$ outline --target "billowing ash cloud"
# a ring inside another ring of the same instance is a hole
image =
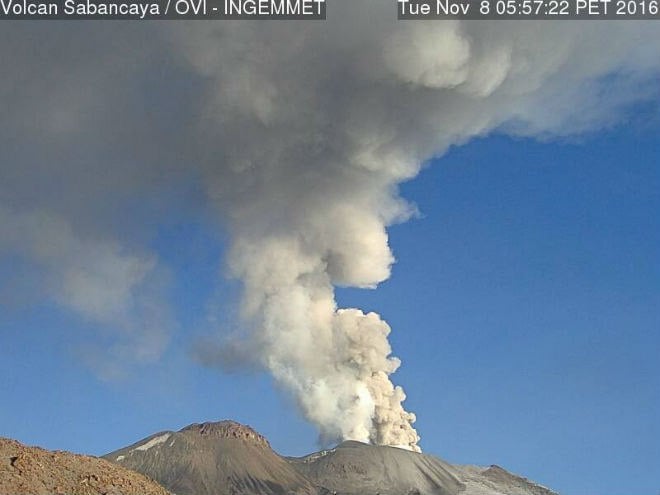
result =
[[[162,295],[143,282],[167,267],[147,248],[152,225],[171,212],[167,202],[183,185],[203,181],[208,198],[231,235],[229,271],[243,283],[241,335],[202,358],[207,362],[245,359],[264,368],[294,397],[305,417],[319,428],[323,440],[354,439],[418,450],[413,414],[403,409],[404,392],[389,379],[400,363],[390,355],[389,326],[376,314],[336,307],[334,286],[373,288],[389,277],[394,258],[388,246],[387,226],[408,218],[415,210],[397,195],[398,184],[415,176],[426,159],[491,131],[546,137],[578,133],[617,122],[633,102],[657,97],[659,29],[651,23],[561,22],[397,22],[389,1],[332,2],[326,23],[248,22],[85,25],[16,25],[2,31],[4,59],[15,68],[0,84],[0,96],[8,108],[1,129],[0,232],[12,241],[0,243],[2,253],[17,252],[39,267],[43,283],[58,290],[46,294],[65,307],[105,324],[109,314],[123,313],[134,332],[119,331],[118,342],[150,341],[154,325],[144,323],[141,313],[125,309],[141,299],[151,308],[163,308]],[[152,352],[158,354],[171,323],[156,309],[160,337]],[[149,203],[149,212],[135,216],[134,209]],[[192,211],[201,205],[193,201],[184,206]],[[70,249],[80,249],[84,256],[70,256]],[[42,250],[57,241],[60,248]]]

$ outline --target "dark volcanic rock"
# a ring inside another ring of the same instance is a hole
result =
[[[289,460],[297,470],[319,485],[338,495],[535,495],[558,495],[550,490],[495,466],[488,468],[452,465],[434,456],[416,453],[394,447],[376,446],[355,442],[344,442],[334,449],[324,451],[301,458]]]
[[[164,486],[178,495],[308,495],[328,494],[347,495],[558,495],[548,489],[496,466],[484,467],[452,465],[434,456],[412,452],[393,447],[375,446],[352,441],[345,442],[333,449],[323,451],[300,458],[283,458],[274,452],[265,438],[250,428],[231,421],[193,424],[177,432],[162,432],[146,438],[135,444],[107,455],[107,459],[154,478]]]
[[[351,441],[340,444],[337,448],[298,459],[291,459],[292,464],[301,472],[321,486],[343,495],[367,495],[371,494],[392,495],[414,494],[457,495],[464,489],[464,485],[456,475],[452,466],[437,458],[392,447],[376,446]]]
[[[217,422],[194,423],[180,430],[180,433],[190,433],[194,435],[198,435],[204,437],[224,439],[238,439],[270,449],[270,445],[266,438],[248,426],[232,421],[221,421]]]
[[[217,423],[206,423],[189,425],[178,432],[160,432],[130,446],[108,454],[104,457],[123,466],[147,475],[157,480],[164,486],[178,495],[315,495],[319,492],[314,485],[292,467],[289,463],[274,452],[265,438],[250,428],[231,421],[224,421]]]

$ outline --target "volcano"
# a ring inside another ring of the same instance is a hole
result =
[[[339,495],[522,495],[558,495],[552,491],[525,478],[512,474],[497,466],[483,467],[453,465],[434,456],[409,451],[394,447],[369,445],[348,440],[333,449],[323,451],[300,458],[290,458],[289,462],[318,486],[324,487]]]
[[[214,423],[191,424],[177,432],[167,431],[156,433],[132,445],[103,456],[108,460],[151,477],[178,495],[278,495],[282,494],[317,495],[318,488],[287,461],[272,450],[268,441],[250,427],[231,421],[223,421]]]
[[[370,445],[353,441],[344,442],[333,449],[325,450],[299,458],[283,457],[274,452],[266,438],[251,428],[232,421],[222,421],[215,423],[192,424],[177,432],[167,431],[154,434],[132,445],[106,455],[106,459],[149,476],[177,495],[321,495],[325,494],[348,495],[558,495],[551,490],[496,466],[483,467],[454,465],[433,456],[392,447]]]

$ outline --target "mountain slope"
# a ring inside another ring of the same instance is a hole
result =
[[[466,487],[465,495],[558,495],[554,491],[533,482],[527,479],[511,473],[498,466],[493,465],[486,468],[471,466],[455,466],[459,477]]]
[[[231,421],[216,423],[193,424],[177,432],[166,431],[148,437],[130,446],[108,454],[104,457],[123,466],[150,476],[178,495],[315,495],[318,491],[307,479],[273,451],[265,438],[250,428]]]
[[[332,493],[342,495],[558,495],[550,490],[495,466],[487,468],[453,465],[433,456],[390,447],[369,445],[353,441],[347,441],[334,448],[299,458],[283,458],[274,452],[265,438],[250,428],[231,421],[216,423],[193,424],[177,432],[160,432],[130,446],[107,455],[107,459],[150,476],[178,495],[314,495]]]
[[[365,495],[369,493],[387,495],[399,495],[411,493],[420,493],[438,495],[457,495],[465,488],[453,471],[452,466],[438,459],[393,447],[374,446],[351,441],[340,444],[336,449],[315,454],[296,460],[290,460],[297,470],[313,480],[319,485],[342,494]]]
[[[59,451],[50,451],[36,447],[28,447],[14,440],[0,438],[0,494],[7,495],[124,495],[168,495],[167,491],[155,482],[142,475],[98,458]]]
[[[486,468],[452,465],[436,457],[391,447],[367,445],[362,443],[349,441],[341,444],[335,449],[324,451],[301,458],[289,460],[296,469],[318,485],[340,495],[411,495],[415,494],[436,495],[558,495],[550,490],[506,471],[496,466]]]

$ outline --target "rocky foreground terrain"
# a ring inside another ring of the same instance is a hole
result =
[[[0,438],[0,494],[5,495],[169,495],[168,491],[143,475],[102,459],[59,451],[50,451],[36,447],[28,447],[14,440]]]
[[[214,423],[193,424],[177,432],[167,431],[152,435],[132,445],[104,456],[108,460],[151,477],[178,495],[451,495],[558,495],[548,489],[496,466],[484,467],[452,465],[436,457],[391,447],[375,446],[354,442],[345,442],[333,449],[320,452],[301,458],[285,458],[274,452],[265,438],[249,427],[229,421]]]

